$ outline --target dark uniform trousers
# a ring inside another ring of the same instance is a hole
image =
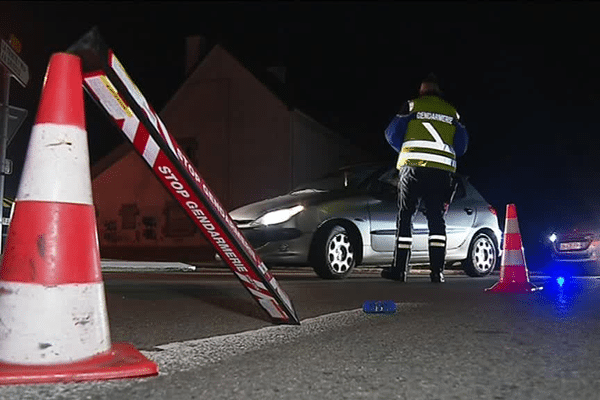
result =
[[[398,189],[398,211],[396,242],[393,264],[390,272],[392,276],[404,280],[408,271],[412,241],[412,218],[415,213],[420,199],[425,209],[425,213],[428,223],[429,232],[428,247],[432,280],[438,279],[444,267],[446,248],[445,206],[451,199],[454,174],[450,172],[435,168],[424,167],[402,166],[399,172]]]

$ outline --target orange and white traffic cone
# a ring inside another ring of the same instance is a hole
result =
[[[101,268],[95,212],[92,196],[87,137],[85,125],[81,63],[79,57],[65,53],[56,53],[50,58],[35,123],[32,130],[0,272],[0,384],[44,383],[108,379],[157,375],[158,367],[130,344],[122,343],[111,344]]]
[[[486,289],[486,291],[496,292],[525,293],[541,290],[543,288],[533,285],[529,280],[529,276],[525,261],[523,246],[517,218],[516,207],[514,204],[507,204],[503,252],[501,261],[500,280],[490,288]]]

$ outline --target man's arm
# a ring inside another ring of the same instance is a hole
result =
[[[408,122],[413,119],[413,115],[409,114],[411,108],[410,101],[405,102],[399,113],[392,120],[385,131],[385,136],[387,141],[390,145],[396,152],[400,152],[404,139],[405,134],[408,126]]]
[[[456,131],[455,131],[453,147],[455,151],[457,157],[464,155],[467,151],[469,139],[468,133],[465,126],[459,122],[455,120]]]

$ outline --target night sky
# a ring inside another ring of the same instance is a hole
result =
[[[66,49],[95,25],[154,108],[160,110],[183,82],[185,36],[203,34],[211,44],[219,43],[254,70],[279,65],[287,67],[287,84],[294,105],[325,125],[371,150],[376,158],[390,160],[396,157],[383,138],[383,131],[405,100],[415,96],[421,79],[431,71],[437,75],[447,100],[456,106],[471,136],[468,154],[459,160],[459,171],[467,175],[487,200],[498,209],[502,225],[507,202],[516,204],[525,244],[532,245],[543,232],[573,219],[593,222],[600,217],[600,124],[599,33],[596,25],[600,4],[592,2],[246,2],[0,2],[0,37],[16,34],[24,46],[20,56],[29,66],[30,82],[26,89],[11,81],[10,104],[30,110],[29,119],[7,151],[19,169],[39,99],[44,72],[51,54]],[[93,162],[123,140],[90,101],[86,106]],[[7,196],[15,193],[18,184],[18,173],[7,178]]]

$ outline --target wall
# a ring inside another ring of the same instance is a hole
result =
[[[168,260],[175,258],[180,261],[190,261],[198,257],[205,258],[207,242],[199,231],[150,170],[148,166],[136,152],[132,151],[92,180],[93,197],[96,209],[101,257],[106,258]],[[174,248],[178,249],[175,257]]]

